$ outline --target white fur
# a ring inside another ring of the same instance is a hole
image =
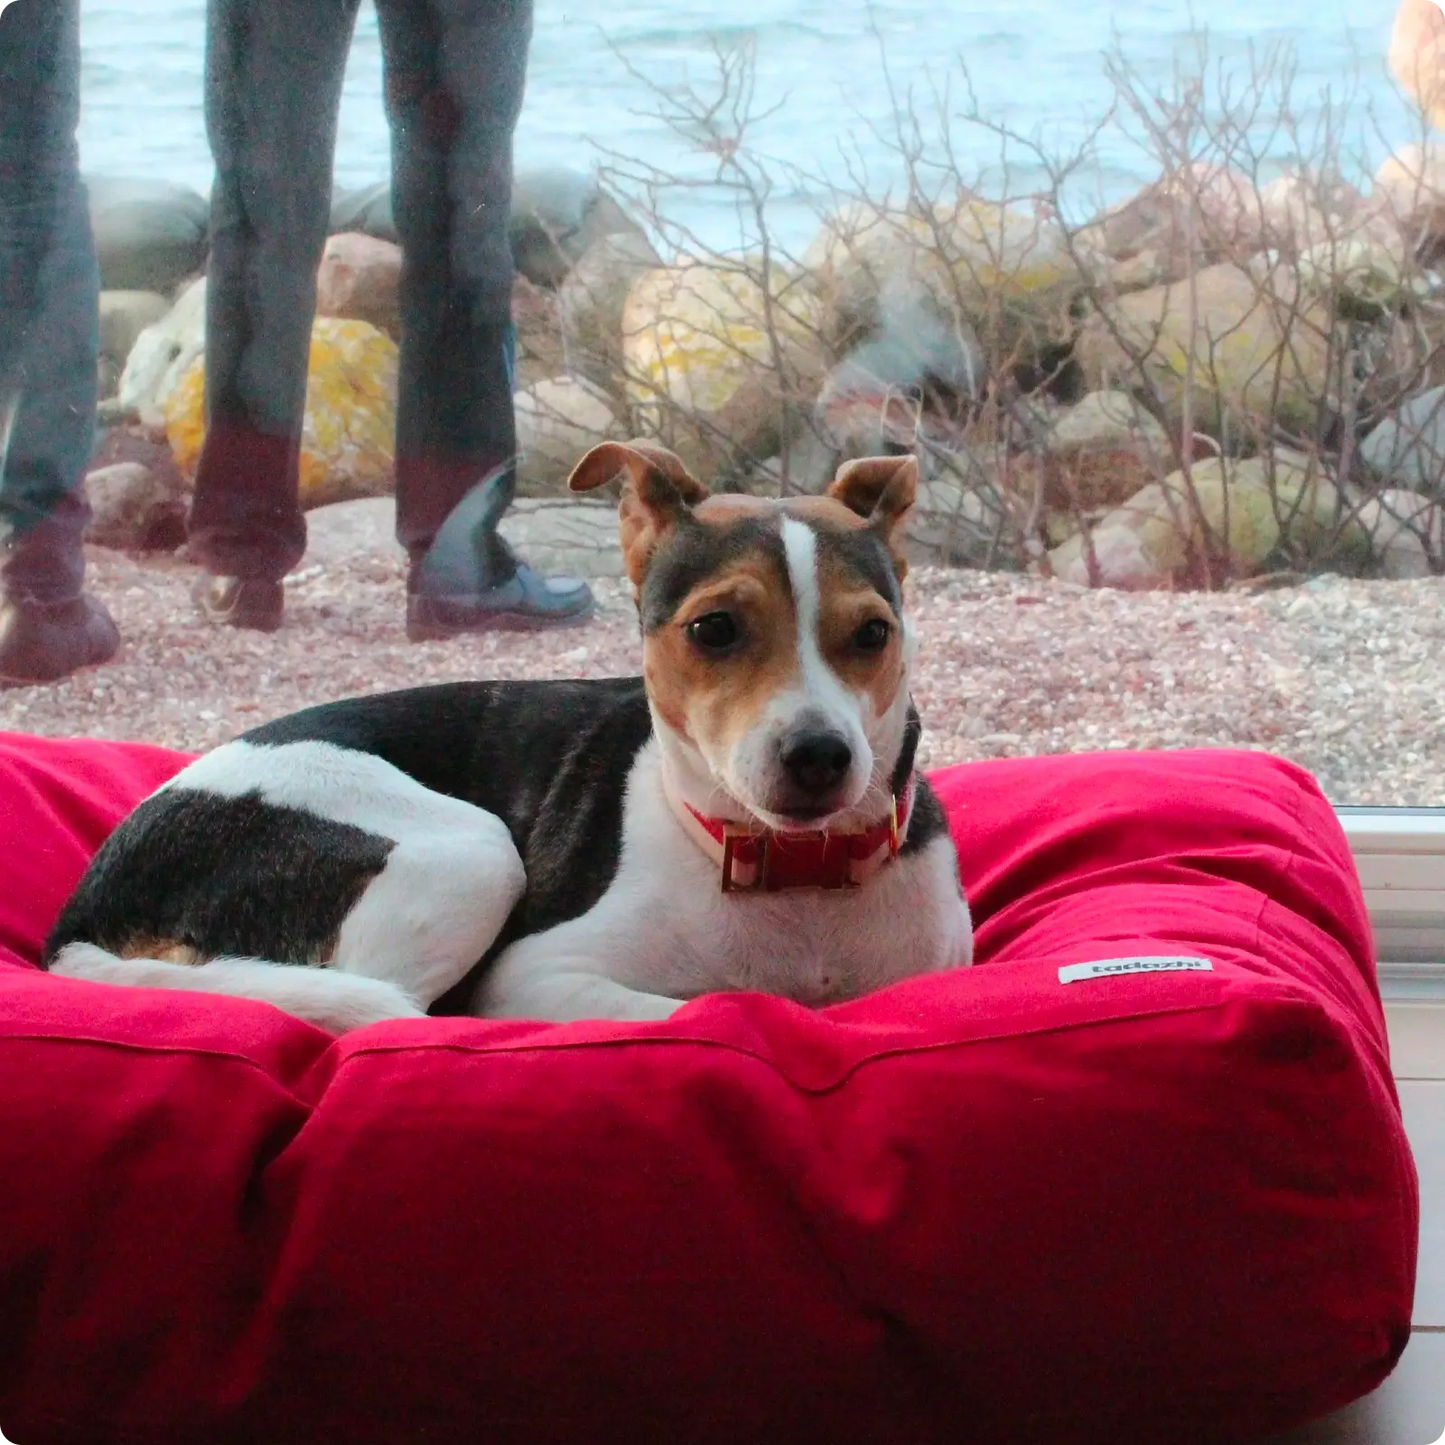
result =
[[[427,789],[379,757],[315,740],[263,747],[238,739],[198,759],[158,790],[195,790],[232,798],[257,793],[269,803],[298,809],[390,839],[395,844],[381,872],[371,881],[341,927],[334,957],[327,967],[313,969],[258,960],[218,960],[195,965],[113,958],[97,949],[69,968],[86,967],[84,976],[146,986],[199,988],[260,998],[317,1023],[369,1015],[362,1021],[418,1014],[463,978],[490,946],[525,887],[525,870],[505,824],[492,813]],[[52,972],[67,972],[58,958]]]
[[[222,959],[194,966],[150,959],[122,959],[92,944],[74,943],[62,950],[51,963],[50,972],[62,977],[138,987],[190,990],[250,998],[271,1003],[286,1012],[336,1034],[388,1019],[422,1016],[426,1011],[411,997],[391,983],[327,969],[278,965],[254,959]]]
[[[620,869],[608,890],[588,914],[513,943],[487,972],[473,1000],[473,1012],[494,1016],[645,1019],[665,1017],[691,997],[718,990],[760,990],[816,1005],[856,996],[913,974],[966,965],[972,961],[972,926],[958,880],[956,856],[947,835],[887,866],[862,889],[833,892],[806,890],[744,896],[722,894],[716,864],[692,843],[664,795],[662,739],[654,737],[641,751],[627,781]]]

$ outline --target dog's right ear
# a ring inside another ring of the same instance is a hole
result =
[[[620,537],[626,570],[635,587],[640,588],[652,554],[663,535],[690,516],[692,507],[707,498],[707,489],[690,474],[679,456],[644,439],[625,443],[607,442],[590,449],[579,462],[567,482],[573,492],[586,492],[620,478],[624,484],[619,508]]]

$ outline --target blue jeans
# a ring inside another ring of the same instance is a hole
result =
[[[299,461],[316,272],[327,239],[338,106],[358,0],[208,0],[205,107],[215,166],[207,324],[207,426],[190,520],[191,552],[214,574],[280,579],[304,554],[306,528],[298,497]],[[513,270],[508,234],[514,129],[521,107],[532,21],[531,0],[377,0],[392,154],[393,215],[403,255],[396,451],[397,538],[415,559],[425,553],[442,524],[483,475],[515,457],[510,304]]]
[[[84,565],[81,539],[90,515],[83,492],[84,474],[95,444],[99,281],[86,194],[80,175],[76,132],[79,116],[79,0],[17,0],[0,15],[0,568],[6,593],[44,603],[66,602],[80,593]]]

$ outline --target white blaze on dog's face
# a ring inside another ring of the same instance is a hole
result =
[[[605,444],[583,457],[570,484],[579,491],[622,477],[621,536],[627,569],[634,585],[644,636],[644,676],[663,748],[685,800],[704,813],[746,822],[749,814],[773,828],[813,828],[876,820],[886,814],[908,719],[908,670],[913,648],[902,614],[903,528],[917,488],[917,467],[913,457],[865,459],[845,464],[825,495],[774,502],[734,495],[710,497],[673,454],[645,443]]]

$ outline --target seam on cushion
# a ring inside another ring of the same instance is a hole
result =
[[[44,1043],[95,1047],[145,1055],[211,1058],[241,1064],[264,1077],[300,1107],[310,1111],[315,1107],[298,1095],[283,1079],[249,1056],[219,1048],[189,1045],[167,1045],[101,1038],[88,1035],[28,1032],[0,1032],[0,1049],[8,1042]]]
[[[414,1045],[386,1044],[369,1045],[355,1050],[337,1064],[336,1075],[357,1059],[370,1055],[415,1052],[445,1051],[477,1056],[500,1056],[625,1048],[687,1045],[720,1050],[757,1061],[803,1094],[820,1097],[843,1087],[866,1067],[884,1061],[1022,1038],[1038,1038],[1089,1028],[1128,1026],[1139,1020],[1215,1012],[1241,1000],[1237,994],[1204,1003],[1157,1007],[1121,1016],[1037,1026],[1033,1028],[989,1031],[967,1039],[952,1039],[879,1050],[849,1064],[835,1080],[821,1086],[795,1082],[772,1057],[730,1041],[690,1036],[649,1036],[621,1039],[603,1039],[549,1044],[545,1042],[494,1046],[472,1045],[457,1041],[431,1042]],[[1292,983],[1271,999],[1326,1012],[1316,991]]]
[[[843,1086],[867,1066],[889,1060],[1021,1038],[1037,1038],[1084,1029],[1130,1025],[1139,1020],[1215,1012],[1241,1000],[1237,994],[1201,1003],[1160,1006],[1123,1015],[1036,1026],[1023,1029],[993,1030],[963,1039],[951,1039],[881,1049],[847,1065],[835,1081],[817,1086],[797,1083],[767,1054],[730,1041],[696,1036],[640,1036],[561,1042],[490,1045],[448,1041],[367,1045],[355,1049],[336,1062],[327,1091],[346,1066],[366,1056],[444,1052],[486,1057],[618,1049],[686,1046],[718,1050],[755,1060],[802,1092],[822,1096]],[[9,1041],[91,1046],[139,1054],[212,1058],[239,1063],[263,1076],[308,1111],[315,1108],[271,1072],[248,1056],[220,1049],[181,1045],[164,1045],[98,1038],[91,1036],[27,1032],[0,1034],[0,1046]],[[1328,1014],[1317,991],[1293,981],[1271,980],[1279,989],[1269,1001],[1302,1004]]]

